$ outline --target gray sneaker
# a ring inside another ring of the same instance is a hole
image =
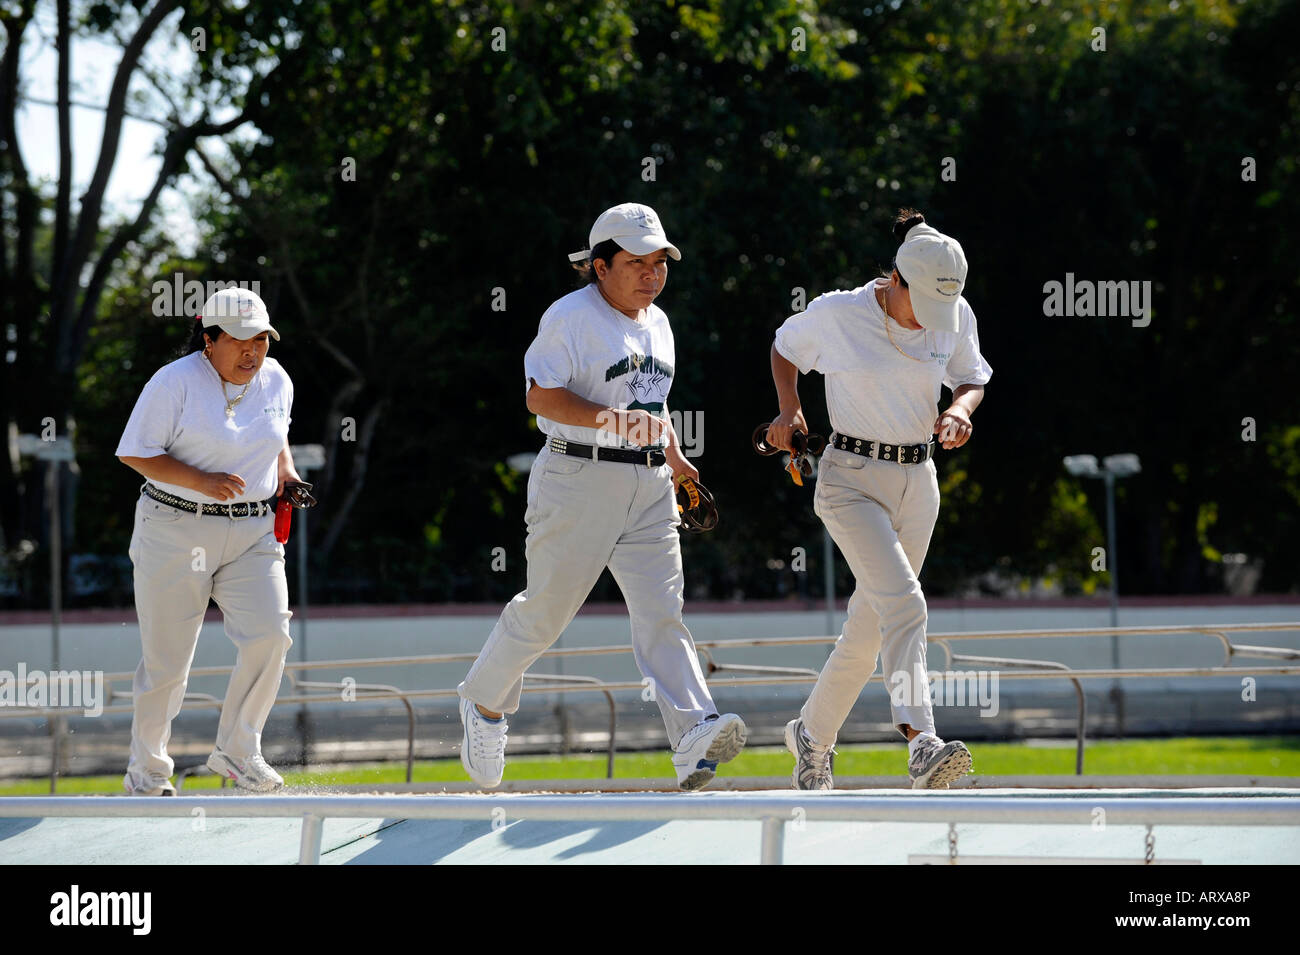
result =
[[[816,744],[803,733],[803,719],[797,718],[787,724],[785,730],[785,741],[788,749],[796,758],[796,764],[792,774],[793,788],[800,790],[830,790],[834,788],[833,777],[833,746]]]
[[[913,789],[947,789],[951,783],[970,771],[972,764],[972,755],[961,741],[944,742],[936,736],[926,734],[911,756],[908,767]]]

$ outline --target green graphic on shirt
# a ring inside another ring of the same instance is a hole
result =
[[[666,396],[670,388],[674,370],[673,366],[650,355],[631,354],[606,368],[605,377],[606,382],[625,376],[629,376],[627,383],[630,395],[626,408],[630,410],[646,410],[657,414],[662,413]]]

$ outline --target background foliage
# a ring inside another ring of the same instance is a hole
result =
[[[49,413],[77,426],[74,552],[125,554],[137,477],[111,455],[138,390],[186,339],[187,321],[153,316],[151,284],[181,270],[187,278],[258,281],[284,339],[271,350],[296,381],[293,441],[324,443],[330,455],[313,526],[313,600],[502,600],[523,586],[523,484],[505,458],[541,445],[521,392],[522,355],[546,306],[573,285],[564,255],[583,246],[593,217],[620,200],[653,204],[684,254],[659,301],[672,319],[679,361],[671,407],[705,414],[702,474],[723,507],[719,530],[684,544],[689,591],[694,598],[818,593],[821,532],[810,495],[748,449],[749,431],[776,412],[767,351],[796,294],[862,285],[890,263],[892,213],[910,204],[962,241],[972,265],[966,295],[979,317],[982,346],[995,371],[968,447],[938,457],[944,504],[923,578],[930,594],[1007,591],[1044,577],[1071,594],[1106,586],[1090,567],[1092,547],[1104,545],[1101,486],[1064,475],[1064,454],[1138,452],[1144,472],[1119,484],[1121,582],[1125,594],[1223,592],[1226,553],[1262,562],[1262,591],[1297,589],[1300,425],[1292,395],[1297,358],[1296,116],[1300,116],[1300,4],[1279,0],[1113,3],[982,0],[867,5],[805,0],[712,0],[691,4],[264,1],[232,12],[217,4],[187,3],[169,29],[207,28],[214,40],[200,73],[177,89],[176,130],[196,122],[196,103],[236,103],[259,137],[228,137],[228,158],[205,152],[200,134],[179,164],[206,185],[195,209],[205,240],[187,259],[152,220],[112,248],[128,223],[100,222],[95,247],[112,252],[102,295],[77,277],[54,281],[56,183],[22,183],[10,151],[3,162],[4,306],[11,351],[3,385],[8,422],[28,433]],[[1045,318],[1043,285],[1070,272],[1082,280],[1151,280],[1155,312],[1145,330],[1122,318]],[[44,589],[39,484],[30,464],[11,464],[4,488],[4,547],[31,603]],[[70,281],[94,312],[65,391],[58,374],[52,304]],[[144,4],[96,4],[75,30],[102,34],[142,20]],[[829,429],[819,376],[800,382],[810,423]],[[812,573],[791,573],[790,552],[806,547]],[[6,4],[9,57],[22,4]],[[488,570],[496,546],[507,548],[507,572]],[[344,419],[354,419],[357,441],[339,440]],[[505,290],[506,311],[492,310],[493,289]],[[1256,441],[1242,440],[1245,417],[1256,421]],[[355,182],[340,176],[345,157],[355,160]],[[1256,162],[1255,181],[1243,181],[1243,158]],[[40,214],[21,222],[25,194]],[[607,578],[594,596],[617,597]]]

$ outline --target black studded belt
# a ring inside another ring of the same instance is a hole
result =
[[[666,462],[666,457],[662,448],[637,450],[608,448],[575,443],[559,438],[550,438],[549,445],[551,451],[556,453],[596,460],[635,464],[653,468],[663,466]]]
[[[908,466],[922,463],[933,457],[936,442],[932,440],[923,444],[907,445],[896,445],[854,437],[833,432],[829,442],[831,447],[877,460],[890,462]]]
[[[163,504],[193,513],[198,513],[200,509],[202,514],[224,516],[234,519],[242,519],[274,513],[277,499],[272,498],[259,502],[251,502],[228,504],[203,504],[169,494],[146,482],[141,489],[146,496]]]

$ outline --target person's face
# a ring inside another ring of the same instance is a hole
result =
[[[614,307],[633,318],[640,309],[648,307],[663,289],[666,283],[668,268],[668,250],[661,250],[645,255],[634,255],[621,249],[614,256],[611,263],[599,258],[594,265],[602,293]]]
[[[240,385],[249,383],[260,369],[269,348],[270,332],[264,332],[245,340],[236,339],[228,334],[222,334],[213,343],[209,337],[210,344],[206,352],[213,366],[225,381]]]

